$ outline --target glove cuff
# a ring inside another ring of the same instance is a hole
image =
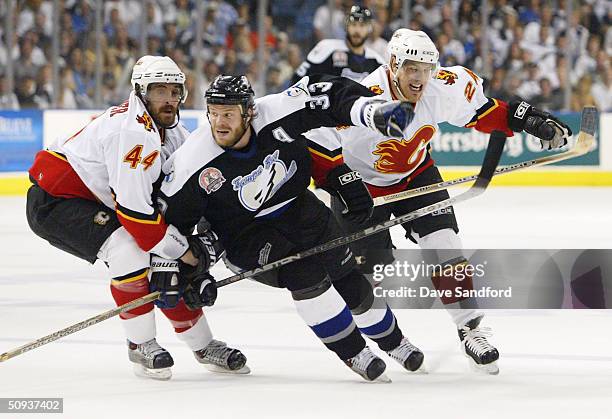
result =
[[[511,130],[515,132],[521,132],[523,131],[528,117],[532,108],[533,107],[526,102],[522,101],[513,101],[509,104],[508,113],[508,125]]]

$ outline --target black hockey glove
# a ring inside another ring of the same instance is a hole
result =
[[[403,138],[403,131],[412,121],[415,115],[413,107],[410,103],[398,101],[383,101],[378,99],[374,99],[363,107],[362,114],[362,119],[366,126],[381,133],[386,136],[390,137]]]
[[[524,131],[540,139],[542,149],[549,150],[562,147],[567,144],[568,138],[572,135],[572,131],[565,123],[548,113],[540,110],[523,101],[514,101],[509,104],[508,119],[508,123],[511,130],[515,132],[519,132]]]
[[[199,260],[198,269],[203,272],[207,272],[217,261],[221,259],[225,251],[225,250],[217,235],[212,230],[208,230],[195,235],[187,236],[187,240],[189,244],[189,248],[195,257]]]
[[[371,217],[373,210],[373,200],[359,173],[350,169],[346,164],[342,164],[329,172],[327,176],[327,189],[331,189],[331,192],[336,194],[344,204],[346,208],[343,212],[343,216],[354,223],[362,224]]]
[[[217,296],[217,290],[213,276],[206,272],[198,275],[189,282],[187,284],[183,292],[183,298],[186,305],[189,309],[194,310],[206,306],[211,306],[215,303]]]
[[[166,259],[152,254],[151,261],[151,278],[149,284],[149,292],[159,291],[161,294],[154,304],[160,308],[172,308],[177,305],[181,297],[179,278],[179,261]]]

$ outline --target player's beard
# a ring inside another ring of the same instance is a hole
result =
[[[240,126],[234,129],[225,128],[225,127],[218,129],[229,130],[230,132],[221,138],[216,132],[216,126],[213,130],[213,136],[217,144],[221,147],[225,149],[232,149],[241,139],[245,133],[247,128],[242,123]]]
[[[177,114],[178,108],[168,104],[161,106],[153,112],[151,112],[151,116],[158,126],[165,128],[169,128],[174,124]]]
[[[364,45],[367,40],[367,36],[361,37],[360,35],[356,34],[351,35],[347,31],[347,40],[351,47],[356,48],[358,48]]]

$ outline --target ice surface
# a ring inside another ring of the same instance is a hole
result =
[[[608,418],[612,381],[612,317],[608,311],[578,310],[489,311],[483,323],[494,329],[493,343],[501,350],[500,376],[482,376],[469,371],[467,361],[460,352],[454,325],[443,310],[399,310],[395,312],[406,335],[425,352],[429,375],[410,375],[385,356],[392,384],[366,384],[323,347],[297,315],[288,293],[244,280],[220,290],[218,304],[205,312],[216,337],[244,350],[253,373],[246,377],[210,373],[197,363],[188,349],[176,339],[167,320],[158,314],[158,341],[173,354],[176,364],[171,382],[154,382],[133,376],[119,322],[114,318],[0,364],[0,397],[64,397],[64,414],[52,417],[81,418],[239,418],[312,417],[355,418]],[[114,307],[104,267],[85,263],[57,250],[30,232],[24,214],[24,198],[0,198],[0,353]],[[610,248],[612,244],[612,190],[604,188],[493,188],[483,196],[455,207],[465,248]],[[401,235],[402,230],[393,231],[397,243],[412,247]],[[214,268],[217,278],[229,276],[229,272],[223,268]],[[40,415],[0,415],[9,418],[41,417]]]

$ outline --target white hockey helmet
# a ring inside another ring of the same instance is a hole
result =
[[[402,28],[395,31],[387,47],[389,55],[394,56],[398,67],[396,68],[401,68],[405,60],[408,60],[425,63],[430,63],[434,65],[434,70],[432,75],[435,75],[438,65],[439,53],[434,43],[424,31],[415,31],[410,29]]]
[[[188,95],[188,92],[185,86],[185,75],[171,58],[167,56],[156,56],[146,55],[137,60],[132,70],[131,83],[133,88],[141,97],[145,97],[150,84],[155,83],[163,83],[180,84],[183,90],[180,103],[184,103]]]

